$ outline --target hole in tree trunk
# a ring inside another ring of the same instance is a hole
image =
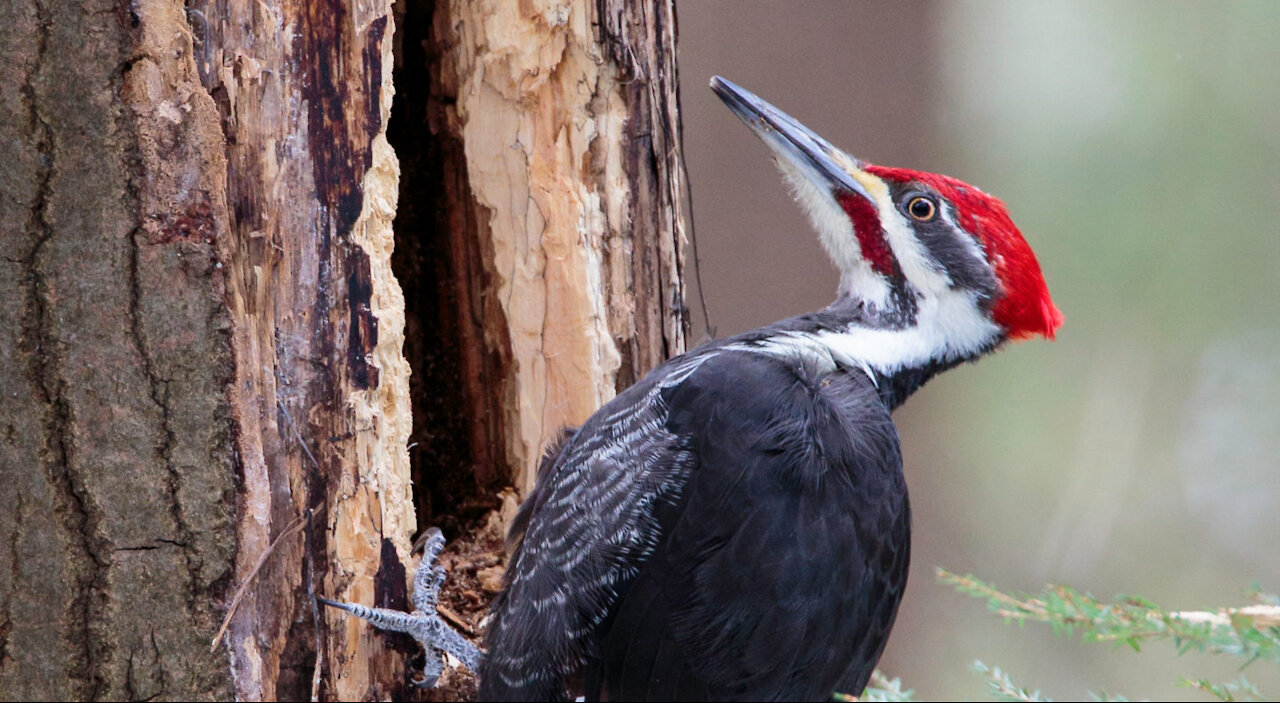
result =
[[[418,527],[439,526],[451,539],[499,504],[495,494],[509,483],[501,426],[506,352],[505,324],[491,310],[484,236],[467,184],[465,159],[460,138],[448,130],[455,99],[440,76],[442,45],[432,33],[436,3],[429,0],[400,0],[396,3],[395,94],[387,136],[400,161],[401,174],[392,265],[404,292],[406,308],[405,355],[412,369],[411,390],[414,423],[410,453]]]

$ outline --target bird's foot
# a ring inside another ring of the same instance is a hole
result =
[[[431,528],[427,534],[423,556],[414,579],[414,592],[412,598],[415,609],[413,613],[340,602],[318,597],[320,603],[339,609],[366,620],[379,629],[408,633],[424,647],[426,658],[422,679],[413,681],[413,685],[420,688],[433,688],[443,670],[443,653],[451,654],[473,672],[478,670],[483,659],[483,652],[444,621],[437,611],[440,589],[445,577],[444,569],[435,562],[445,543],[442,533],[436,528]]]

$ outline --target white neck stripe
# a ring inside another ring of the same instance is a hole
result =
[[[918,299],[920,306],[915,325],[903,328],[876,328],[854,323],[842,330],[825,330],[817,332],[789,332],[755,345],[732,345],[729,349],[749,350],[804,359],[831,370],[838,364],[865,369],[874,380],[875,372],[888,377],[904,369],[925,367],[931,363],[949,363],[973,357],[988,348],[1001,334],[1000,327],[982,314],[970,295],[957,291],[950,291],[942,296]]]

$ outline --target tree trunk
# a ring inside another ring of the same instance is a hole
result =
[[[391,136],[405,162],[397,271],[406,287],[410,328],[435,332],[409,335],[406,352],[415,370],[415,445],[434,477],[415,473],[415,482],[434,494],[418,504],[426,522],[468,500],[468,491],[489,495],[508,483],[526,495],[541,451],[562,426],[576,424],[659,362],[684,350],[687,327],[682,276],[686,193],[679,135],[674,10],[669,2],[512,3],[501,0],[410,1],[401,3],[404,31]],[[465,424],[457,421],[457,406],[467,407]],[[434,430],[444,425],[454,430],[444,436]]]
[[[228,385],[234,371],[220,242],[227,235],[223,155],[216,108],[193,80],[190,35],[180,6],[123,9],[112,1],[79,3],[5,2],[0,13],[0,158],[4,178],[0,203],[0,363],[5,381],[0,400],[0,534],[7,551],[0,564],[0,695],[7,698],[229,697],[232,679],[224,656],[206,655],[236,558],[237,479]],[[151,34],[160,22],[169,28],[163,35]]]
[[[682,296],[683,192],[675,92],[674,18],[668,2],[622,9],[622,3],[401,2],[405,35],[397,38],[390,0],[281,2],[255,0],[0,2],[0,307],[0,482],[0,698],[382,698],[407,696],[407,658],[417,647],[332,613],[318,613],[307,590],[350,601],[405,609],[415,520],[413,475],[429,519],[496,506],[495,492],[509,483],[526,492],[540,447],[561,424],[579,422],[605,399],[685,344]],[[387,137],[396,44],[404,48],[394,78],[406,87],[391,124],[407,160],[403,182]],[[411,385],[404,336],[407,310],[414,373],[436,383]],[[407,448],[416,415],[419,448],[412,474]],[[410,294],[407,305],[392,269],[392,247]],[[209,647],[235,603],[219,648]],[[392,227],[398,197],[413,199]]]

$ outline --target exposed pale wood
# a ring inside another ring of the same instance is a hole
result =
[[[389,2],[319,2],[273,5],[250,0],[228,0],[193,6],[204,87],[218,105],[226,139],[229,236],[223,240],[222,257],[227,264],[236,374],[232,397],[242,475],[236,583],[246,578],[274,535],[308,508],[326,508],[315,539],[318,591],[342,599],[393,606],[406,605],[405,566],[414,522],[406,446],[409,429],[408,368],[400,354],[403,337],[402,299],[389,267],[398,173],[395,158],[384,137],[391,97],[391,24]],[[238,696],[247,699],[309,696],[314,644],[309,603],[303,602],[302,539],[280,545],[232,621],[228,637]],[[343,699],[391,696],[404,686],[402,656],[387,650],[386,639],[340,617],[329,618],[326,694]]]
[[[435,40],[442,45],[436,74],[446,99],[439,130],[464,145],[466,183],[487,286],[486,344],[499,346],[504,360],[501,413],[506,461],[522,494],[529,492],[539,454],[561,426],[576,424],[653,365],[683,349],[685,329],[679,264],[683,251],[683,193],[676,128],[673,13],[669,3],[573,3],[452,0],[436,7]]]

